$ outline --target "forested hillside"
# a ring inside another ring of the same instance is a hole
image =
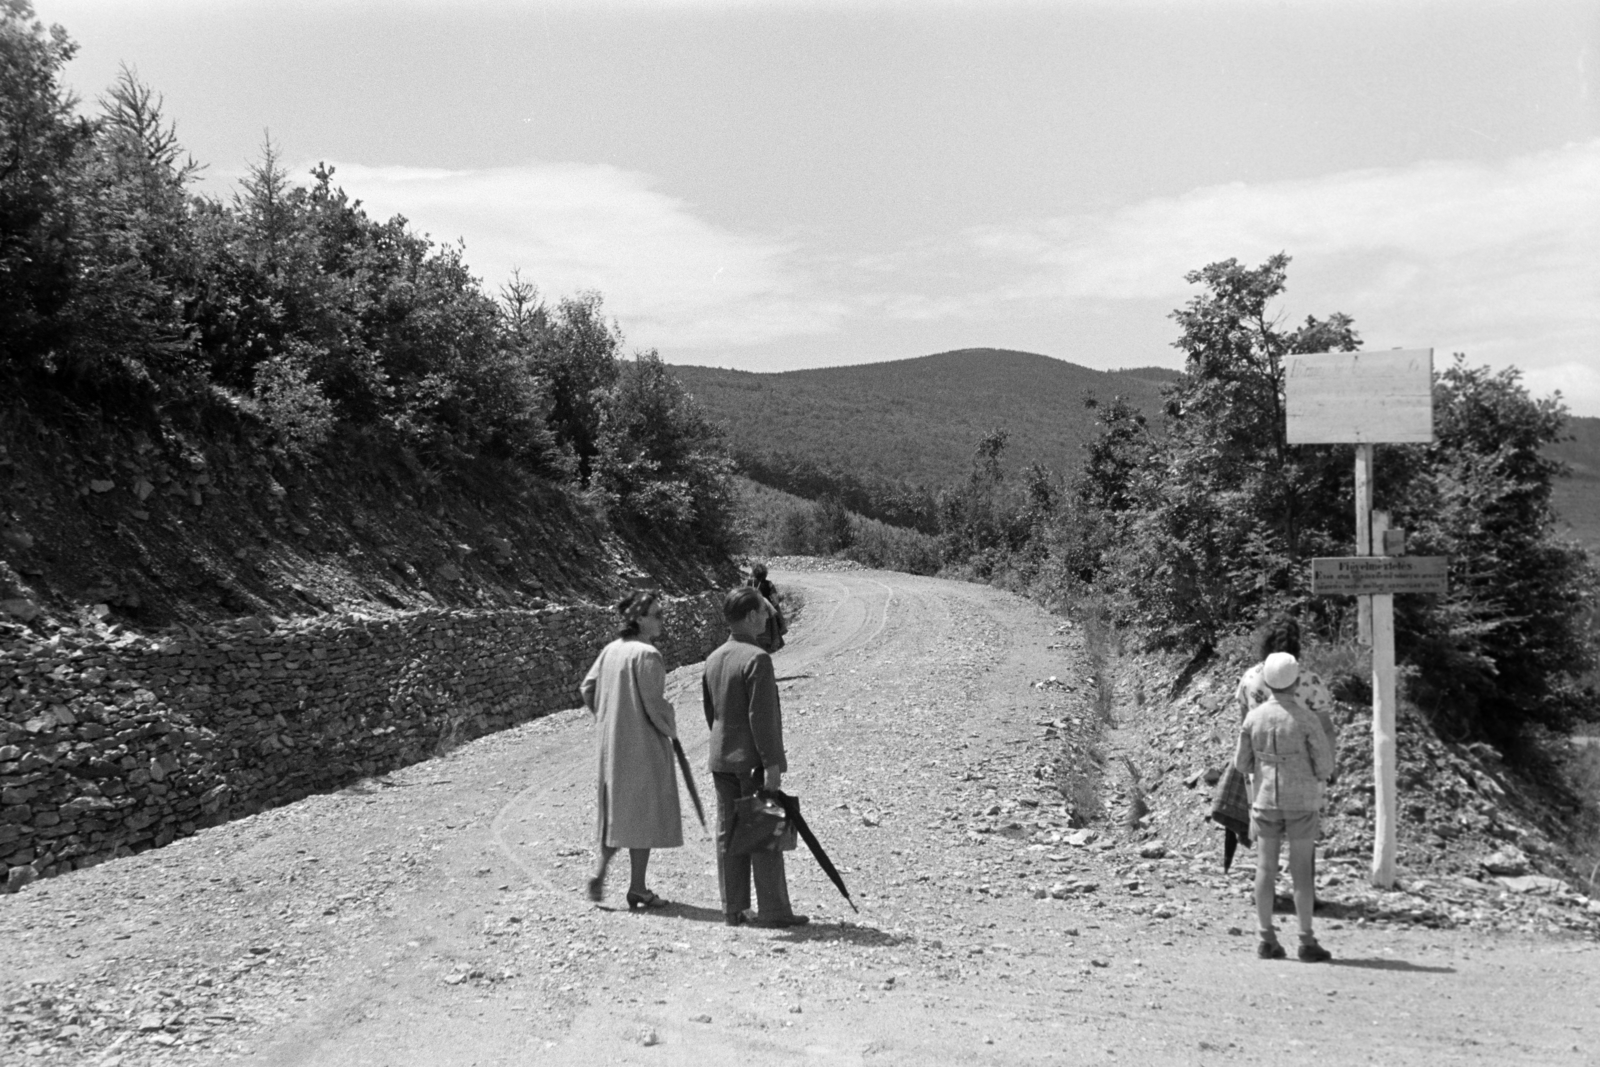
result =
[[[127,70],[91,104],[75,99],[60,79],[76,48],[64,28],[39,25],[26,0],[0,0],[0,472],[8,502],[0,517],[0,623],[41,629],[90,614],[147,626],[226,615],[432,605],[504,605],[535,597],[600,596],[638,581],[697,586],[726,573],[733,548],[731,467],[720,435],[653,351],[629,355],[597,292],[547,300],[521,277],[490,288],[467,270],[458,247],[438,247],[399,217],[375,219],[320,164],[307,175],[289,174],[270,141],[231,197],[204,195],[159,94]]]
[[[689,366],[674,367],[674,371],[710,415],[727,426],[730,446],[739,457],[790,453],[822,464],[853,469],[863,477],[908,481],[937,487],[965,475],[977,438],[998,425],[1010,433],[1012,454],[1027,462],[1036,459],[1060,470],[1079,461],[1080,446],[1094,437],[1094,421],[1082,404],[1088,392],[1107,400],[1119,394],[1149,413],[1157,408],[1161,383],[1177,376],[1169,371],[1100,372],[1038,354],[998,349],[966,349],[903,360],[767,374]]]
[[[688,366],[673,369],[709,415],[727,427],[730,448],[745,473],[765,483],[808,498],[836,495],[864,515],[932,532],[937,527],[933,504],[937,489],[965,477],[977,440],[997,426],[1008,431],[1010,456],[1019,463],[1041,462],[1059,471],[1078,466],[1083,445],[1094,437],[1094,421],[1083,400],[1090,393],[1105,401],[1120,395],[1141,411],[1156,411],[1161,386],[1177,374],[1155,368],[1116,372],[1096,371],[1042,355],[999,349],[965,349],[905,360],[768,374]]]
[[[1161,388],[1181,380],[1180,372],[1152,366],[1104,373],[1041,355],[997,349],[966,349],[898,361],[767,374],[693,366],[672,368],[711,417],[726,426],[730,446],[744,471],[761,482],[810,499],[836,495],[862,514],[936,532],[934,503],[937,491],[967,478],[978,442],[994,428],[1006,431],[1005,464],[1014,471],[1036,461],[1063,477],[1075,476],[1085,461],[1084,447],[1101,432],[1095,414],[1082,403],[1090,393],[1105,403],[1120,395],[1153,425],[1161,423]],[[1600,553],[1600,418],[1571,418],[1566,426],[1573,439],[1549,446],[1550,455],[1568,464],[1573,476],[1555,481],[1554,502],[1566,531]]]
[[[1555,504],[1564,528],[1587,545],[1592,554],[1600,556],[1600,418],[1581,417],[1570,419],[1567,428],[1573,439],[1556,443],[1550,449],[1550,454],[1568,465],[1570,476],[1555,482]]]

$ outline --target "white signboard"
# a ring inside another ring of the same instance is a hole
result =
[[[1334,352],[1286,356],[1287,441],[1292,444],[1337,443],[1430,443],[1433,439],[1432,412],[1432,349],[1374,352]]]
[[[1410,593],[1423,593],[1443,595],[1448,593],[1448,557],[1364,556],[1317,558],[1312,560],[1312,590],[1315,595],[1364,595]]]

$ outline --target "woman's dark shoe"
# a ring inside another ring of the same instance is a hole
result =
[[[1300,944],[1297,955],[1300,961],[1314,963],[1327,962],[1333,958],[1332,953],[1321,946],[1314,940]]]
[[[626,895],[626,901],[630,910],[641,908],[664,908],[669,903],[650,890],[646,890],[643,894],[636,893],[630,890]]]
[[[1258,957],[1262,959],[1277,960],[1287,958],[1287,953],[1283,946],[1276,940],[1261,940],[1258,945]]]
[[[595,902],[599,902],[603,899],[604,891],[604,875],[596,875],[589,879],[587,885],[587,896],[590,901]]]

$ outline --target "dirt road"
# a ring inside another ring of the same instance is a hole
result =
[[[625,871],[599,910],[582,899],[592,821],[592,735],[586,714],[574,710],[476,743],[384,779],[205,832],[162,850],[41,884],[0,903],[6,1063],[357,1065],[880,1063],[1132,1063],[1345,1062],[1593,1064],[1600,1046],[1600,954],[1592,942],[1499,936],[1382,924],[1324,924],[1333,966],[1255,960],[1246,869],[1224,878],[1214,854],[1144,859],[1111,828],[1075,845],[1051,780],[1066,739],[1094,729],[1077,633],[1025,601],[990,589],[874,571],[775,573],[780,587],[801,590],[808,604],[777,661],[791,752],[790,788],[842,869],[862,912],[855,916],[802,851],[789,857],[792,895],[814,924],[788,932],[724,927],[718,909],[711,842],[690,822],[684,848],[655,853],[650,882],[674,907],[636,915],[620,907]],[[669,680],[684,739],[709,800],[696,668]]]

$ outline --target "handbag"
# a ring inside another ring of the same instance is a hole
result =
[[[762,791],[735,799],[733,819],[727,850],[729,854],[740,855],[766,851],[793,850],[797,845],[797,834],[782,804]]]

